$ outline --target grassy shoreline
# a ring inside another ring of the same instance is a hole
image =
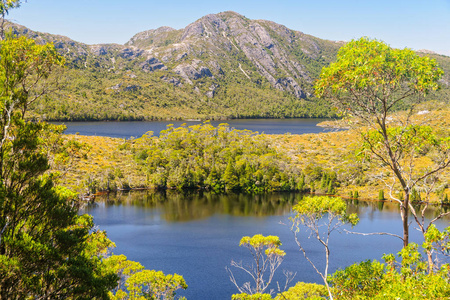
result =
[[[389,200],[389,193],[384,184],[375,178],[377,171],[376,167],[365,162],[355,160],[355,153],[358,148],[358,141],[359,133],[355,130],[297,135],[293,134],[273,135],[262,134],[263,138],[267,139],[269,145],[290,159],[287,163],[291,164],[305,175],[305,192],[313,192],[312,186],[315,185],[314,191],[318,193],[327,194],[327,190],[320,186],[320,181],[323,174],[336,173],[336,181],[334,194],[348,198],[349,193],[358,192],[359,199],[378,199],[379,191],[384,190],[385,197]],[[96,136],[66,135],[63,137],[68,140],[75,140],[85,145],[84,154],[73,159],[70,167],[62,179],[62,184],[81,194],[92,193],[97,191],[126,189],[149,188],[148,177],[140,163],[135,158],[136,150],[135,146],[139,139],[128,140],[116,138]],[[445,108],[428,112],[414,116],[415,122],[420,123],[430,123],[433,127],[448,130],[450,126],[450,109]],[[333,122],[326,122],[326,126],[342,128],[344,120],[338,120]],[[444,185],[450,183],[450,172],[445,172],[441,180]],[[438,196],[434,194],[430,199],[434,202],[439,202]],[[402,117],[402,112],[393,117],[393,122],[397,119]],[[448,193],[448,188],[445,188],[444,193]]]

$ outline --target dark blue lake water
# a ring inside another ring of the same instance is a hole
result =
[[[159,131],[166,129],[167,124],[172,124],[177,127],[184,123],[189,126],[201,123],[200,121],[157,121],[153,122],[68,122],[64,123],[67,127],[66,134],[73,134],[78,133],[82,135],[106,136],[122,138],[139,137],[149,131],[153,131],[155,136],[159,136]],[[293,134],[318,133],[331,130],[316,126],[319,123],[328,119],[235,119],[237,120],[217,121],[211,121],[212,125],[216,126],[221,123],[228,123],[230,126],[240,130],[245,129],[256,131],[260,133],[273,134],[283,134],[289,132]]]
[[[161,270],[166,273],[177,273],[184,276],[189,288],[178,293],[190,299],[231,299],[231,295],[239,292],[230,281],[225,267],[230,265],[232,259],[246,263],[251,263],[251,258],[247,249],[238,246],[242,237],[258,234],[279,236],[283,244],[281,248],[287,253],[284,261],[278,271],[275,280],[284,283],[283,269],[298,272],[294,282],[302,281],[320,283],[321,279],[305,259],[296,244],[290,228],[291,205],[300,199],[301,195],[295,194],[245,195],[181,194],[168,192],[164,194],[142,192],[111,196],[99,201],[97,205],[87,207],[82,211],[93,215],[95,222],[117,245],[115,254],[124,254],[131,260],[138,261],[149,269]],[[380,259],[384,253],[397,253],[402,247],[401,241],[396,238],[384,236],[362,236],[335,232],[331,238],[331,251],[330,272],[357,262],[369,259]],[[349,212],[357,212],[361,221],[353,230],[361,232],[384,231],[401,235],[402,229],[398,208],[394,203],[360,202],[347,204]],[[323,270],[325,254],[323,249],[314,239],[303,236],[306,250],[314,262]],[[250,279],[237,269],[233,271],[238,281],[242,284]],[[422,243],[418,231],[411,228],[411,240]],[[448,220],[441,220],[437,226],[441,227],[448,226]],[[429,218],[433,217],[434,212],[430,212]],[[274,283],[271,288],[277,289]]]

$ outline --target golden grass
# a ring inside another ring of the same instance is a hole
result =
[[[356,161],[355,154],[358,148],[359,134],[355,129],[346,131],[298,135],[289,134],[279,135],[263,135],[270,140],[272,145],[288,155],[296,166],[303,170],[308,167],[320,166],[327,171],[335,171],[342,184],[337,190],[337,194],[347,196],[350,191],[358,191],[360,198],[371,199],[377,199],[379,191],[383,189],[387,198],[389,192],[382,182],[373,177],[381,172],[375,166],[363,161]],[[89,149],[86,155],[74,159],[70,170],[64,177],[63,184],[76,191],[83,193],[87,192],[89,185],[96,185],[97,189],[107,189],[108,181],[111,189],[128,187],[137,188],[146,186],[146,175],[142,165],[138,165],[135,161],[130,147],[123,147],[125,139],[94,136],[66,135],[66,139],[74,139],[87,145]],[[415,123],[432,125],[436,130],[450,130],[450,111],[448,107],[413,116]],[[428,158],[422,158],[417,161],[417,167],[422,168],[428,166],[430,162]],[[448,185],[450,181],[450,170],[443,173],[441,182]],[[393,116],[393,122],[405,117],[403,112]],[[341,120],[339,126],[343,125]]]

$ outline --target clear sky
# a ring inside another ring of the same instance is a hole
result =
[[[181,29],[205,15],[231,10],[241,14],[251,19],[261,19],[270,20],[288,27],[320,38],[339,41],[346,41],[363,36],[367,36],[385,41],[392,46],[400,48],[408,47],[415,50],[426,49],[450,56],[450,0],[270,0],[226,0],[222,1],[206,0],[133,0],[129,1],[109,0],[29,0],[20,7],[10,12],[8,19],[28,27],[33,30],[68,36],[74,40],[90,44],[105,43],[114,43],[123,44],[138,32],[165,26]]]

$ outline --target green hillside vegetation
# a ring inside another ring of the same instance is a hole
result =
[[[95,137],[62,136],[63,126],[31,121],[26,116],[31,105],[36,109],[30,119],[52,119],[47,107],[60,110],[67,119],[75,112],[71,102],[86,106],[80,116],[85,119],[147,119],[146,106],[134,108],[151,94],[156,100],[148,107],[159,107],[161,97],[150,93],[157,92],[182,102],[180,106],[168,100],[163,107],[174,118],[173,111],[184,111],[184,116],[209,114],[218,117],[286,117],[298,113],[325,112],[319,104],[312,110],[302,106],[310,95],[312,83],[322,64],[326,65],[332,57],[333,44],[313,38],[271,22],[251,20],[232,12],[203,17],[180,32],[165,28],[152,32],[150,44],[138,33],[129,44],[157,45],[162,54],[156,58],[143,55],[148,49],[129,49],[116,45],[86,46],[63,37],[35,33],[22,29],[20,38],[4,31],[4,23],[0,22],[0,265],[0,299],[181,299],[176,292],[189,286],[181,275],[145,269],[141,264],[111,252],[115,245],[104,232],[95,228],[92,217],[79,211],[80,199],[68,187],[82,193],[136,188],[209,190],[218,193],[237,191],[249,194],[288,191],[333,194],[348,193],[353,199],[364,195],[383,198],[387,195],[400,207],[403,231],[403,248],[397,255],[384,255],[385,264],[369,261],[355,264],[328,276],[330,234],[345,224],[357,225],[357,214],[347,214],[347,203],[339,197],[305,197],[292,207],[296,215],[290,219],[296,245],[323,280],[330,299],[422,299],[444,299],[450,296],[448,276],[450,267],[439,259],[450,252],[450,227],[441,231],[433,224],[448,213],[438,211],[433,220],[424,221],[429,201],[448,204],[450,153],[450,107],[446,101],[422,103],[422,97],[438,88],[438,79],[445,88],[433,98],[445,97],[448,80],[432,59],[418,57],[410,50],[394,50],[381,42],[364,38],[346,44],[339,52],[337,62],[324,69],[316,86],[319,95],[333,102],[343,114],[353,113],[351,131],[301,136],[285,135],[273,136],[232,129],[225,123],[215,127],[206,122],[195,126],[169,127],[157,137],[150,132],[141,137],[127,140]],[[240,245],[248,248],[256,265],[246,265],[232,261],[230,265],[245,271],[253,277],[256,287],[247,282],[241,287],[229,268],[230,279],[241,293],[231,299],[272,299],[272,295],[264,293],[286,254],[278,237],[257,235],[242,238]],[[314,285],[299,283],[276,298],[324,298],[324,288]],[[309,250],[302,243],[307,236],[324,247],[324,271],[307,257]],[[212,59],[216,40],[220,40],[238,60],[226,60],[212,72],[216,60]],[[408,240],[411,223],[417,225],[423,239],[422,249]],[[2,20],[11,8],[20,7],[22,0],[0,1],[0,13]],[[239,101],[264,91],[265,103],[242,105]],[[185,57],[180,51],[180,42],[196,40],[202,41],[188,47],[184,65],[175,63]],[[149,83],[138,76],[152,73],[153,87],[143,88]],[[246,215],[250,207],[235,210],[228,202],[226,210]],[[65,61],[48,41],[60,43],[55,46],[67,54]],[[286,56],[287,51],[306,64],[300,66]],[[225,102],[206,101],[221,93]],[[391,183],[386,194],[380,183],[391,179]],[[417,105],[416,110],[398,111],[411,103]],[[160,200],[156,193],[148,201],[150,206]],[[418,96],[408,103],[398,105],[404,98]],[[57,73],[66,62],[69,72]],[[48,96],[43,103],[36,100],[43,95]],[[101,110],[106,102],[113,110]],[[158,78],[170,85],[160,87]],[[286,287],[292,278],[287,272]],[[309,229],[306,237],[300,227]],[[129,93],[129,97],[121,98],[120,93]],[[70,101],[62,93],[69,91]],[[198,95],[194,104],[190,95]],[[410,211],[415,218],[408,221]]]
[[[321,193],[329,193],[330,180],[336,194],[345,197],[354,198],[355,193],[362,199],[370,199],[377,200],[381,190],[385,194],[385,200],[389,198],[388,189],[382,181],[378,180],[379,170],[378,166],[364,157],[354,158],[360,152],[362,143],[360,130],[347,130],[347,131],[299,135],[267,136],[272,140],[272,144],[277,146],[279,151],[286,153],[292,158],[297,168],[301,169],[305,177],[305,189]],[[431,102],[421,106],[416,110],[429,112],[422,114],[416,114],[413,119],[415,124],[429,124],[432,128],[437,129],[437,135],[443,137],[449,136],[450,122],[450,111],[448,105],[435,102]],[[436,183],[434,192],[430,195],[433,201],[442,201],[449,192],[450,177],[448,172],[444,172],[441,176],[440,180]],[[424,152],[415,167],[422,170],[432,163],[433,154]],[[391,116],[392,122],[401,121],[405,115],[403,111]],[[346,123],[342,120],[334,122],[326,122],[322,125],[340,127]]]
[[[313,86],[323,68],[336,59],[337,51],[344,44],[320,39],[269,21],[248,19],[234,12],[226,12],[215,15],[208,15],[180,30],[165,27],[136,34],[126,45],[107,44],[97,45],[86,45],[61,36],[37,32],[16,24],[9,24],[14,34],[27,36],[41,43],[53,42],[58,52],[66,58],[66,69],[53,76],[59,80],[59,87],[40,101],[32,104],[29,118],[66,121],[125,120],[196,119],[325,117],[336,117],[336,111],[330,110],[325,101],[315,99]],[[435,100],[449,102],[450,58],[444,55],[419,53],[436,59],[446,74],[441,81],[442,89],[436,93]]]
[[[312,98],[308,100],[299,99],[290,93],[273,89],[267,80],[251,69],[250,63],[244,60],[240,66],[246,66],[247,73],[251,75],[252,81],[247,80],[232,62],[222,65],[222,75],[215,78],[202,78],[195,81],[198,89],[194,89],[189,85],[177,86],[161,80],[161,77],[174,76],[168,71],[160,70],[149,73],[144,72],[135,66],[123,67],[123,70],[111,70],[111,65],[92,65],[88,68],[69,66],[59,75],[60,85],[59,90],[32,106],[31,116],[37,119],[71,121],[126,120],[199,119],[225,120],[231,118],[274,118],[317,117],[336,117],[336,112],[328,108],[325,101]],[[435,94],[434,99],[449,101],[449,90],[444,84],[442,89]],[[306,65],[314,76],[319,73],[323,64],[313,61]],[[449,59],[443,56],[438,59],[443,69],[450,68]],[[214,97],[210,98],[204,95],[215,85]],[[305,89],[312,91],[311,86],[305,86]],[[444,76],[444,81],[449,82]]]
[[[300,178],[290,166],[289,159],[270,147],[265,138],[250,131],[231,129],[226,123],[216,127],[204,122],[204,125],[198,125],[174,128],[170,125],[167,130],[161,132],[159,138],[145,135],[134,143],[136,158],[143,167],[147,175],[150,187],[159,188],[198,188],[217,191],[234,190],[249,192],[264,192],[294,190],[298,188]]]
[[[253,192],[260,191],[292,190],[339,195],[347,198],[378,199],[381,190],[387,200],[390,195],[385,185],[377,179],[378,167],[365,160],[354,160],[360,144],[360,133],[355,130],[314,134],[294,135],[290,134],[278,135],[256,134],[250,131],[231,130],[224,124],[216,128],[207,123],[190,127],[168,128],[159,138],[151,135],[131,140],[102,137],[91,137],[76,135],[64,137],[68,140],[73,140],[85,145],[84,154],[73,159],[71,168],[65,173],[64,184],[80,192],[110,190],[133,188],[202,188],[223,191],[225,187],[223,176],[231,158],[232,166],[238,181],[237,190]],[[450,110],[446,104],[432,102],[421,106],[418,110],[429,110],[426,114],[415,115],[415,124],[429,122],[433,128],[439,128],[444,136],[450,127]],[[450,195],[448,187],[450,180],[449,173],[445,172],[436,186],[435,192],[431,196],[432,201],[441,201]],[[418,166],[422,168],[431,162],[425,155]],[[343,120],[324,124],[330,126],[342,126]],[[219,139],[218,132],[223,132],[223,141]],[[401,118],[402,112],[392,118]],[[219,147],[218,141],[223,142],[223,147]],[[211,178],[216,178],[215,186]],[[160,142],[161,136],[166,139]]]
[[[267,80],[256,74],[255,82],[249,82],[241,79],[242,74],[235,73],[231,65],[228,70],[223,68],[225,75],[217,79],[206,78],[197,80],[198,91],[187,85],[179,87],[163,81],[159,78],[172,75],[166,71],[155,71],[150,74],[144,72],[135,67],[122,71],[107,70],[105,66],[91,66],[91,69],[67,67],[59,77],[60,89],[33,106],[32,116],[37,119],[69,121],[126,120],[194,119],[260,118],[326,117],[330,117],[336,115],[326,108],[323,102],[300,100],[288,93],[272,89]],[[213,99],[204,95],[212,85],[217,86]]]

